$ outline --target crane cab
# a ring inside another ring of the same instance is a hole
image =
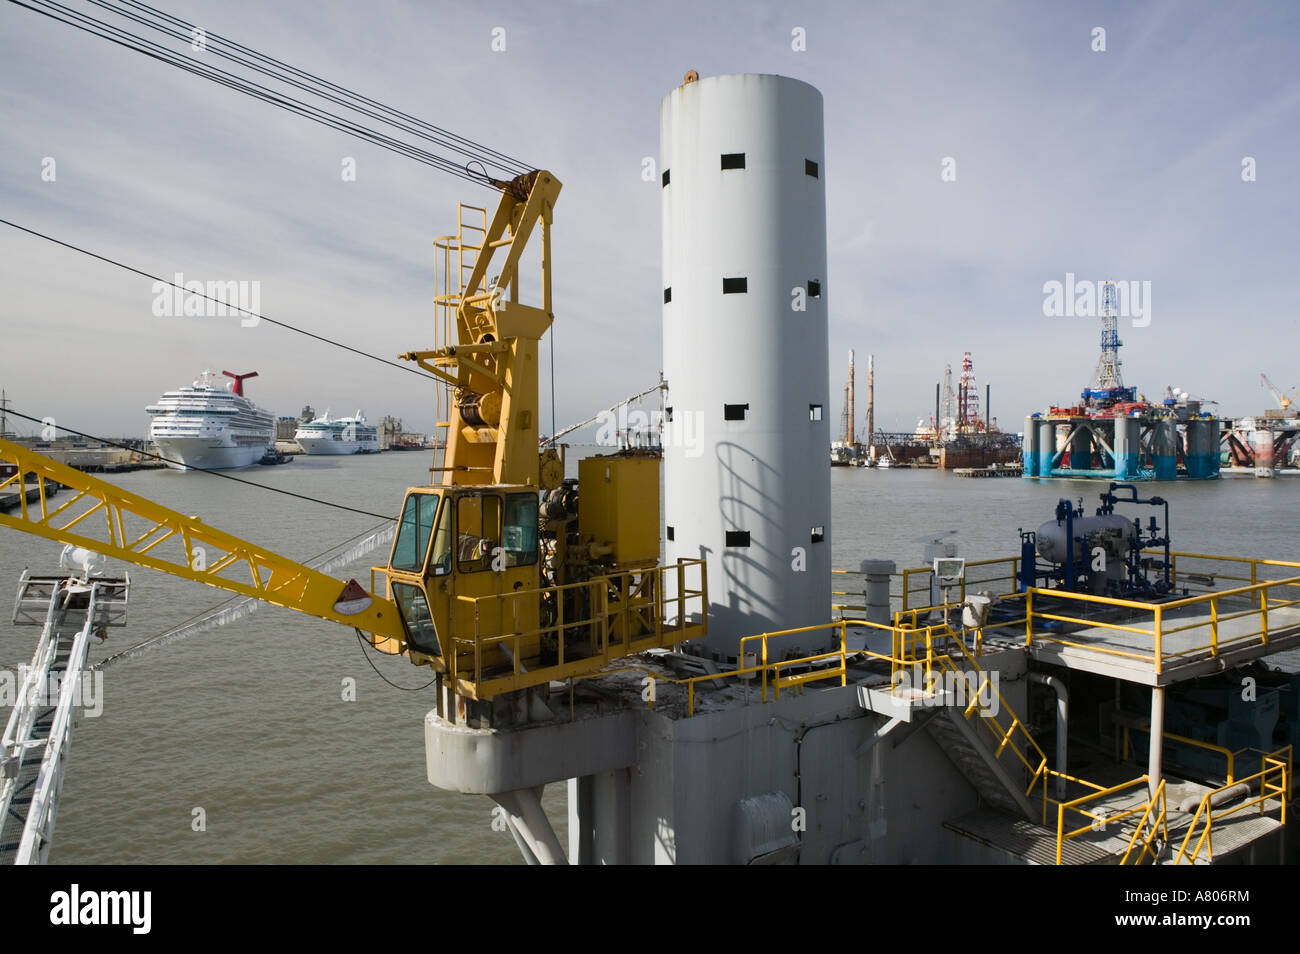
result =
[[[539,585],[538,494],[536,487],[501,485],[470,486],[412,487],[405,496],[387,569],[390,597],[397,605],[413,661],[426,661],[442,669],[452,653],[486,653],[497,658],[480,660],[480,664],[501,664],[515,669],[516,656],[521,664],[538,654]],[[501,634],[486,646],[477,634]]]

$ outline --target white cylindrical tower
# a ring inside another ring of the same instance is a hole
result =
[[[667,95],[660,106],[664,370],[667,386],[664,450],[664,534],[666,559],[705,557],[708,566],[709,632],[700,649],[723,659],[734,659],[742,636],[824,623],[830,619],[830,419],[829,393],[823,116],[821,93],[807,83],[772,75],[741,74],[696,79],[689,73],[687,82]],[[838,635],[826,630],[774,640],[768,652],[778,658],[805,655],[838,643]]]

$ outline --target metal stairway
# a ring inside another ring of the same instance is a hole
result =
[[[985,803],[1038,822],[1040,813],[1035,811],[1032,805],[999,763],[986,744],[976,736],[974,730],[958,706],[947,706],[940,714],[926,722],[925,729],[976,790]]]
[[[81,696],[87,653],[92,638],[107,626],[123,626],[130,578],[105,578],[33,577],[24,571],[15,607],[13,623],[43,625],[31,665],[19,667],[17,699],[3,734],[0,765],[0,864],[38,864],[47,861],[77,708],[85,703]]]

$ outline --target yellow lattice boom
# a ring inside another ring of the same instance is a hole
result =
[[[12,442],[0,439],[0,460],[14,465],[16,473],[0,484],[0,493],[17,493],[18,505],[14,513],[0,514],[0,524],[60,543],[83,547],[106,556],[212,586],[368,632],[373,644],[391,652],[402,649],[402,626],[394,603],[367,593],[352,581],[341,581],[204,523],[200,518],[182,514],[102,480],[89,476]],[[70,499],[56,501],[56,496],[71,491]]]

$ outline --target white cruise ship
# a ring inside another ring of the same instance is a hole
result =
[[[363,413],[359,410],[350,418],[330,419],[328,408],[323,416],[300,424],[295,435],[295,439],[306,455],[347,455],[379,452],[378,433],[376,427],[367,423]]]
[[[151,416],[150,438],[157,445],[159,454],[177,469],[232,469],[258,463],[274,442],[276,421],[272,413],[252,403],[243,393],[243,381],[258,373],[234,374],[225,370],[221,373],[235,380],[223,387],[215,381],[213,372],[206,370],[191,386],[167,392],[154,404],[145,408]]]

